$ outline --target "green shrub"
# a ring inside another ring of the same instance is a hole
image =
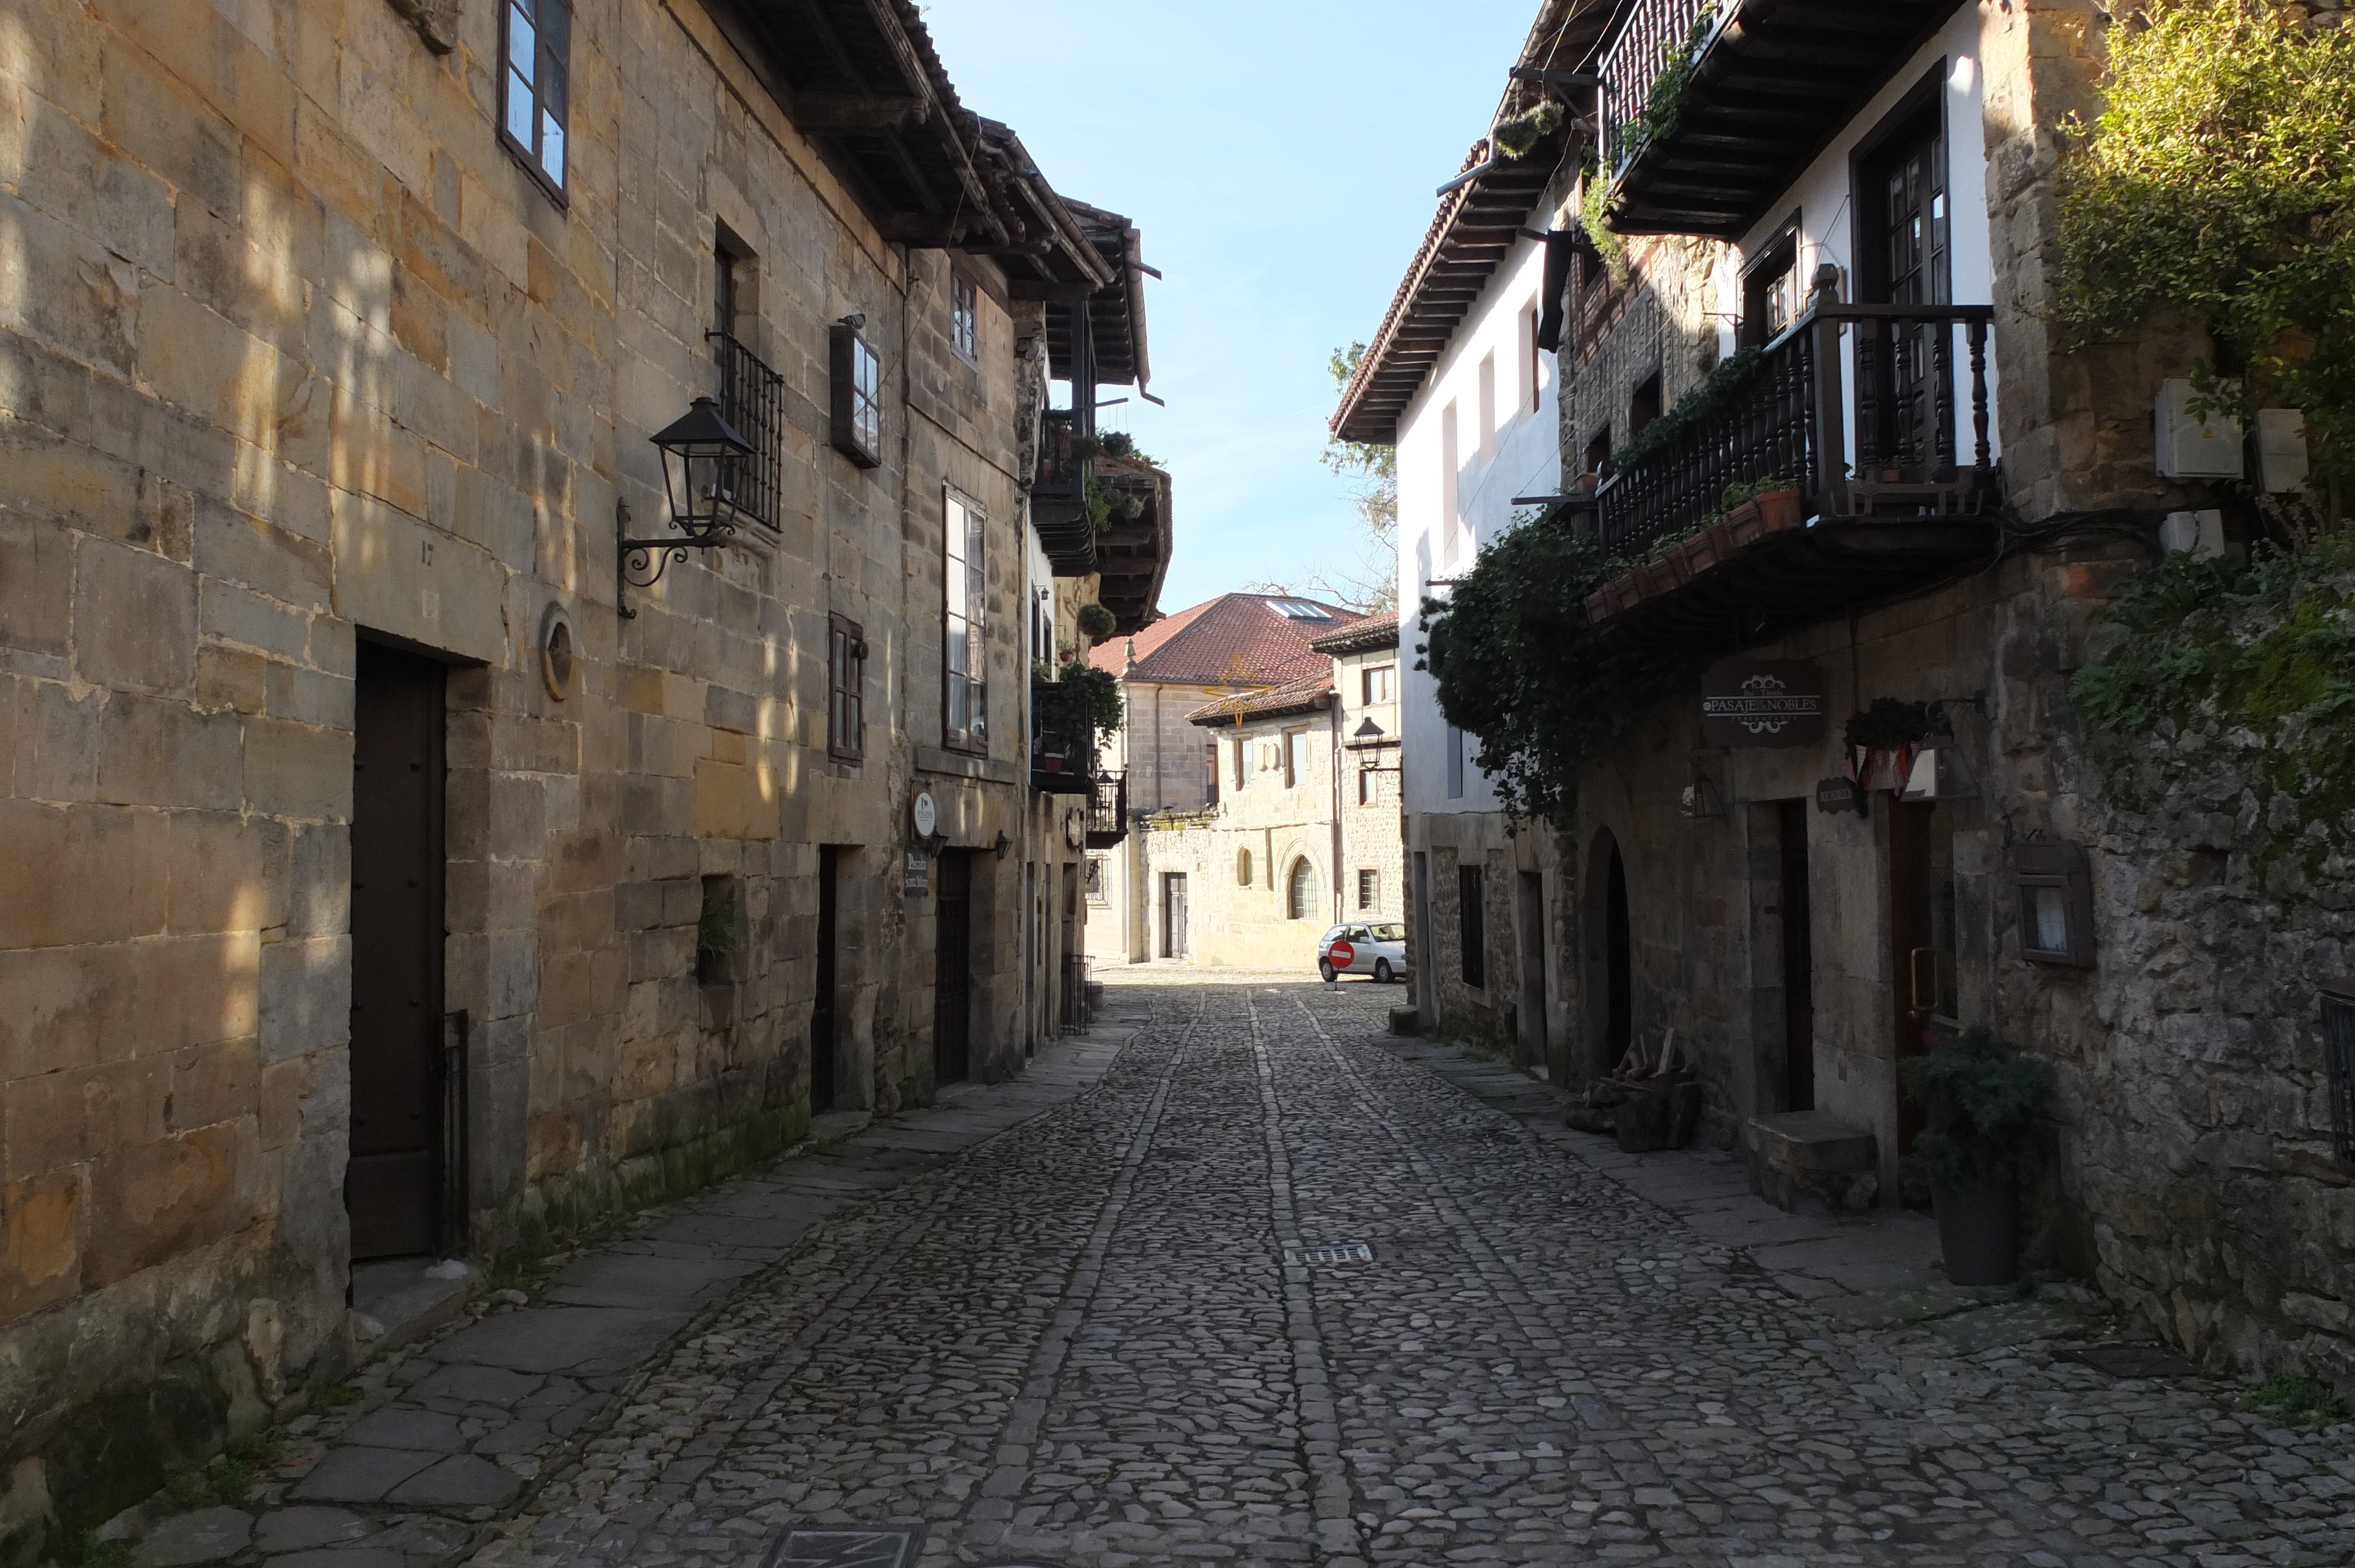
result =
[[[2024,1181],[2041,1169],[2042,1150],[2033,1128],[2052,1091],[2056,1075],[2050,1061],[2014,1051],[1993,1029],[1979,1024],[1948,1039],[1935,1050],[1901,1061],[1898,1071],[1904,1087],[1922,1108],[1926,1125],[1901,1166],[1908,1190],[1968,1191],[1987,1184]]]

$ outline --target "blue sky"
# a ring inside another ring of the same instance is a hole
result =
[[[1084,6],[1030,0],[932,0],[922,14],[965,105],[1012,125],[1059,191],[1128,216],[1143,231],[1145,259],[1167,275],[1146,282],[1153,389],[1167,408],[1133,402],[1103,412],[1106,428],[1125,429],[1174,475],[1177,548],[1160,604],[1168,611],[1259,580],[1296,581],[1336,556],[1355,557],[1359,537],[1345,485],[1317,462],[1334,396],[1326,364],[1332,348],[1370,336],[1435,207],[1434,192],[1487,128],[1537,0],[1103,0]]]

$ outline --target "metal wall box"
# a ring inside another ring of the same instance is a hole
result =
[[[2085,968],[2094,963],[2093,906],[2089,862],[2083,845],[2064,841],[2042,841],[2020,844],[2014,849],[2014,879],[2019,902],[2021,953],[2029,960],[2054,966]]]
[[[2190,552],[2209,558],[2222,556],[2226,549],[2222,514],[2220,510],[2185,510],[2167,514],[2160,525],[2160,541],[2163,548],[2170,554]]]
[[[2243,471],[2243,431],[2240,421],[2218,409],[2209,409],[2206,418],[2194,418],[2190,406],[2200,397],[2189,378],[2169,378],[2161,383],[2155,406],[2156,471],[2169,478],[2240,478]]]
[[[2254,444],[2258,489],[2270,493],[2285,493],[2305,490],[2310,467],[2304,411],[2287,408],[2259,409],[2255,415],[2256,437]]]

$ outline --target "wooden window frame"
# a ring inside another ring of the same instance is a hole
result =
[[[943,486],[942,511],[943,534],[943,744],[953,750],[986,754],[988,748],[986,630],[986,514],[976,503],[951,486]],[[961,621],[964,631],[965,668],[955,664],[956,633]],[[964,695],[964,724],[958,724],[960,691]]]
[[[863,336],[858,328],[839,322],[829,328],[831,443],[859,468],[880,468],[883,459],[884,424],[879,356]],[[871,430],[862,431],[861,409],[871,416]],[[862,384],[861,371],[869,373],[868,384]]]
[[[524,168],[559,207],[569,207],[570,110],[570,106],[569,44],[574,17],[571,0],[500,0],[496,132],[500,146]],[[533,79],[522,84],[530,100],[532,138],[527,143],[514,134],[510,124],[515,110],[512,95],[519,78],[512,64],[513,24],[517,12],[529,11],[524,19],[533,27]],[[545,119],[553,119],[559,142],[558,170],[552,173],[544,166]],[[552,65],[558,101],[554,114],[546,112],[547,85]],[[560,37],[551,44],[546,19],[550,11],[561,16]]]
[[[1802,213],[1796,208],[1741,272],[1742,316],[1737,336],[1742,346],[1763,345],[1778,334],[1768,329],[1765,306],[1768,289],[1787,272],[1791,281],[1790,322],[1795,322],[1806,310],[1806,297],[1798,272],[1798,247]]]
[[[949,288],[950,301],[951,344],[953,351],[968,365],[978,366],[978,301],[981,293],[975,281],[962,271],[952,270]]]
[[[827,749],[830,758],[855,764],[863,762],[864,697],[865,666],[868,652],[861,625],[839,614],[828,614],[828,657]]]
[[[1396,695],[1395,682],[1396,664],[1384,664],[1365,667],[1362,672],[1363,705],[1387,705],[1395,702]],[[1382,693],[1379,696],[1375,693],[1377,674],[1381,677]]]

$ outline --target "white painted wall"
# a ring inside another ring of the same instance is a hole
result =
[[[1480,545],[1494,539],[1512,524],[1512,496],[1556,493],[1561,475],[1554,356],[1533,348],[1527,318],[1540,303],[1544,247],[1525,238],[1508,253],[1401,420],[1398,448],[1401,636],[1400,694],[1404,759],[1404,808],[1407,812],[1496,811],[1499,803],[1471,759],[1477,739],[1465,736],[1464,795],[1449,798],[1446,750],[1451,734],[1438,709],[1433,676],[1416,669],[1414,610],[1425,594],[1445,595],[1432,583],[1470,570]],[[1493,422],[1483,429],[1484,364]],[[1533,407],[1528,393],[1532,357],[1538,393]],[[1452,485],[1445,456],[1452,446],[1455,458]]]

